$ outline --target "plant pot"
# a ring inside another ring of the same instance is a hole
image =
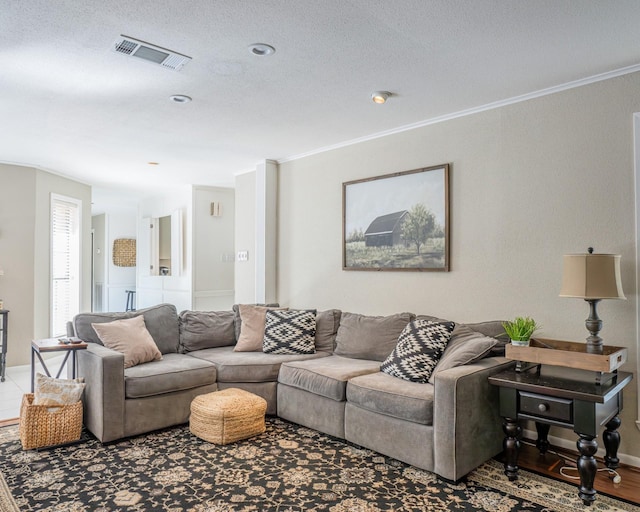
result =
[[[530,340],[515,340],[511,339],[511,344],[517,346],[529,346],[529,344]]]

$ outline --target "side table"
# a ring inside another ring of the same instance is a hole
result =
[[[6,364],[6,356],[8,345],[8,316],[9,310],[0,309],[0,317],[1,321],[0,326],[0,333],[1,335],[0,340],[2,344],[0,356],[0,382],[5,382]]]
[[[594,372],[563,367],[544,365],[520,372],[510,369],[489,377],[489,383],[499,386],[500,414],[504,419],[503,428],[505,435],[503,446],[505,459],[504,472],[511,481],[518,479],[517,457],[522,430],[517,420],[535,420],[538,437],[536,444],[541,453],[545,453],[549,445],[547,437],[550,426],[572,428],[578,435],[577,447],[579,451],[577,466],[580,477],[579,496],[585,505],[591,505],[596,498],[596,492],[593,485],[597,471],[597,462],[594,456],[599,448],[596,438],[600,429],[604,426],[603,441],[606,449],[605,464],[609,469],[617,469],[619,462],[617,453],[620,443],[620,435],[618,431],[621,421],[618,415],[622,408],[622,390],[632,379],[632,373],[616,372],[604,383],[596,384]]]
[[[31,392],[34,393],[35,367],[35,357],[37,356],[47,376],[51,375],[41,355],[42,353],[57,352],[65,352],[64,358],[56,375],[58,379],[70,355],[72,355],[71,359],[72,363],[72,378],[76,378],[77,356],[77,350],[86,350],[89,344],[85,342],[75,343],[65,343],[56,338],[47,338],[49,339],[33,340],[31,346]]]

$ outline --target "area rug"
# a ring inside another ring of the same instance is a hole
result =
[[[308,511],[349,512],[471,510],[498,512],[521,511],[564,511],[585,510],[574,487],[522,471],[518,482],[512,484],[504,477],[499,463],[491,461],[477,469],[464,481],[454,484],[432,474],[312,430],[277,419],[268,419],[266,434],[226,446],[217,446],[196,438],[183,426],[103,445],[92,437],[80,444],[43,451],[22,451],[16,426],[0,428],[0,506],[2,511],[77,512],[83,511],[254,512],[299,512]],[[599,495],[591,511],[623,510],[640,512],[640,508]]]

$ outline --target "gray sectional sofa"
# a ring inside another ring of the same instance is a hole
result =
[[[233,351],[241,326],[239,310],[220,312],[177,312],[173,305],[164,304],[138,311],[123,313],[81,313],[70,323],[69,334],[90,342],[88,350],[78,351],[78,375],[85,378],[85,425],[102,443],[188,422],[191,400],[197,395],[231,387],[247,390],[265,398],[268,404],[267,413],[339,437],[455,481],[502,450],[502,438],[497,391],[486,379],[512,363],[499,355],[500,345],[496,344],[480,355],[475,354],[470,363],[452,367],[436,367],[430,383],[409,382],[381,372],[380,365],[393,349],[399,333],[415,315],[406,313],[384,317],[371,317],[332,310],[317,312],[316,320],[315,354],[282,355]],[[163,359],[125,368],[123,354],[103,346],[91,324],[129,318],[142,315],[149,333],[162,354]],[[454,334],[447,350],[459,351],[457,363],[464,362],[465,348],[474,342],[469,333],[496,337],[502,330],[500,322],[488,322],[481,324],[459,325],[461,335]]]

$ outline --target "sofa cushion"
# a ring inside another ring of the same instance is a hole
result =
[[[347,401],[364,409],[400,419],[426,425],[433,425],[434,395],[434,385],[412,382],[396,378],[381,372],[370,374],[353,378],[348,382],[346,393]]]
[[[257,351],[262,352],[262,346],[264,337],[266,317],[267,311],[271,309],[287,309],[285,308],[274,308],[267,306],[260,306],[240,304],[239,309],[241,321],[241,326],[240,335],[234,348],[236,352]]]
[[[337,309],[331,309],[329,310],[317,312],[316,317],[316,326],[315,347],[317,351],[323,351],[333,354],[336,336],[339,326],[342,312]]]
[[[472,363],[489,355],[494,347],[500,343],[496,338],[489,337],[474,331],[468,326],[463,324],[456,324],[451,336],[451,338],[440,360],[434,369],[428,381],[433,384],[437,373],[454,367]]]
[[[234,313],[230,310],[228,311],[182,311],[179,316],[180,344],[183,352],[187,352],[197,350],[222,346],[230,346],[235,344]]]
[[[340,324],[336,338],[336,346],[334,354],[350,358],[384,361],[396,346],[398,338],[405,327],[413,318],[412,313],[403,313],[386,316],[368,316],[346,312],[341,315]]]
[[[370,360],[346,358],[339,356],[333,355],[322,359],[303,361],[297,361],[283,364],[279,374],[278,382],[328,398],[338,401],[344,401],[346,397],[346,384],[349,379],[357,376],[379,371],[379,362]]]
[[[395,377],[414,382],[426,383],[431,375],[446,347],[454,327],[454,322],[434,322],[430,320],[414,320],[406,326],[399,337],[397,345],[392,352],[385,360],[380,367],[381,371]]]
[[[81,313],[75,316],[73,320],[75,335],[85,341],[103,344],[92,327],[92,323],[101,323],[140,316],[144,318],[147,329],[162,354],[178,353],[179,329],[177,312],[175,306],[171,304],[162,304],[155,306],[131,312],[111,313]]]
[[[191,389],[216,383],[216,369],[214,365],[206,361],[181,354],[166,354],[161,361],[156,361],[125,369],[124,373],[125,381],[125,398],[138,398]]]
[[[117,320],[105,323],[94,323],[92,326],[105,346],[111,349],[124,354],[124,368],[127,368],[151,361],[162,359],[162,355],[146,327],[144,319],[141,315],[133,318]]]
[[[218,347],[220,348],[207,349],[189,353],[189,356],[206,360],[215,364],[217,371],[217,381],[221,383],[250,383],[277,382],[281,364],[286,362],[304,359],[327,357],[328,353],[318,352],[311,354],[281,355],[277,354],[265,354],[261,352],[235,352],[232,347]]]
[[[315,352],[316,321],[316,310],[286,310],[282,311],[270,310],[266,312],[263,345],[263,352],[277,354],[309,354]]]

